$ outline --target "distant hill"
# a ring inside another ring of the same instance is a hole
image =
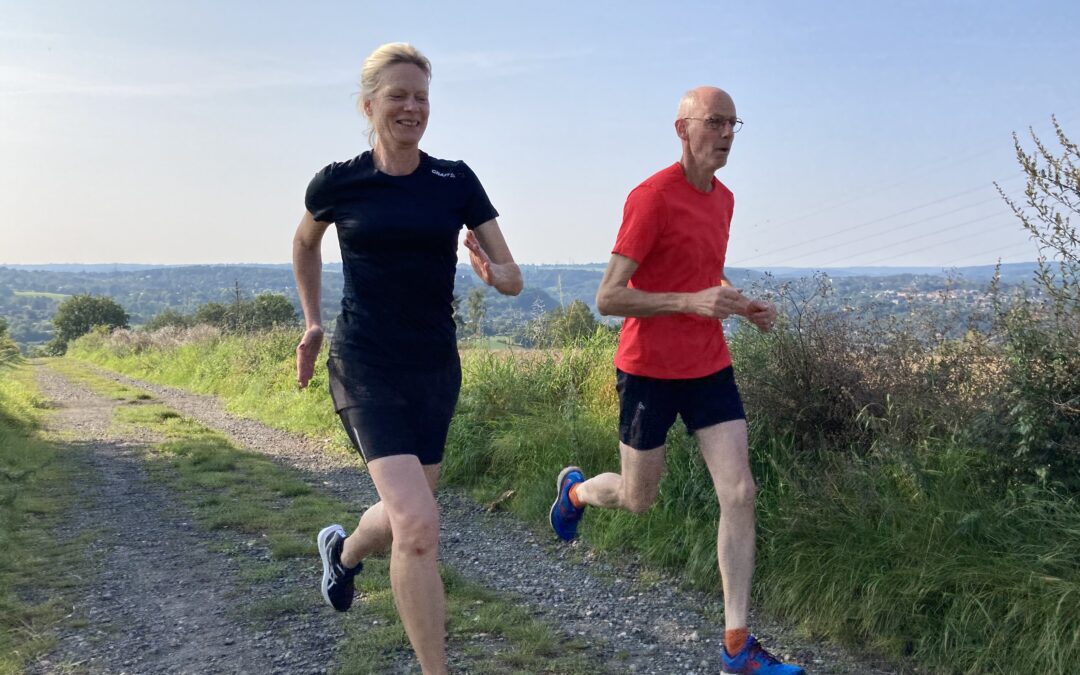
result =
[[[168,308],[189,314],[206,302],[227,303],[269,291],[287,296],[299,311],[299,303],[290,264],[274,264],[156,266],[135,264],[56,264],[0,266],[0,315],[8,320],[12,337],[23,346],[47,342],[51,337],[51,319],[59,303],[68,296],[87,293],[112,297],[128,311],[133,325],[139,325]],[[824,271],[833,279],[837,294],[849,306],[864,308],[871,300],[886,298],[893,312],[905,312],[915,295],[944,290],[948,273],[957,276],[959,286],[973,292],[983,292],[994,271],[993,265],[946,270],[928,267],[832,268]],[[578,299],[595,311],[595,295],[606,264],[602,263],[571,265],[522,265],[526,289],[519,297],[507,298],[484,286],[491,324],[499,331]],[[730,269],[726,272],[735,284],[746,289],[761,281],[766,271],[781,282],[811,276],[817,271],[810,268]],[[341,263],[327,263],[323,271],[322,311],[325,322],[330,323],[338,313],[343,282]],[[1002,284],[1009,285],[1028,282],[1036,266],[1035,262],[1002,265]],[[464,300],[472,289],[482,285],[468,265],[461,264],[456,274],[456,294]]]
[[[811,276],[818,271],[824,272],[831,277],[883,277],[907,275],[917,275],[940,276],[954,272],[965,279],[981,281],[988,281],[994,276],[996,265],[977,266],[953,268],[931,267],[859,267],[829,268],[797,268],[785,267],[757,269],[753,271],[768,272],[778,278],[795,278]],[[1008,283],[1018,283],[1030,280],[1037,267],[1037,262],[1005,263],[1001,267],[1002,280]]]
[[[129,313],[132,325],[140,325],[168,308],[188,314],[207,302],[228,303],[263,293],[278,293],[290,298],[299,315],[300,307],[291,264],[273,265],[196,265],[161,267],[134,265],[129,269],[115,269],[115,265],[45,265],[0,268],[0,315],[8,319],[10,335],[23,346],[46,343],[52,335],[51,320],[58,305],[67,297],[79,294],[103,295],[113,298]],[[530,287],[518,297],[505,298],[492,291],[488,293],[488,316],[494,320],[505,314],[520,322],[556,307],[558,302],[538,287],[534,278],[525,274]],[[322,279],[322,316],[329,326],[339,312],[343,281],[341,263],[324,264]],[[469,266],[460,265],[457,274],[457,294],[463,298],[480,283]],[[590,291],[585,284],[566,297],[568,303],[580,294],[595,295],[595,285]]]
[[[785,267],[729,268],[728,275],[744,273],[755,276],[766,272],[778,278],[796,278],[812,276],[816,273],[823,272],[834,278],[855,276],[878,277],[909,275],[921,275],[938,276],[954,272],[965,278],[973,280],[990,280],[995,272],[996,265],[954,267],[915,266],[911,267],[890,266],[817,268],[813,267]],[[117,263],[98,264],[50,263],[21,265],[11,264],[0,264],[0,268],[15,270],[97,274],[167,269],[203,269],[207,268],[291,270],[291,263],[257,263],[162,265]],[[570,276],[597,273],[602,274],[606,266],[604,262],[572,265],[568,264],[548,265],[522,265],[523,270],[534,273],[538,279],[554,278],[564,273]],[[1037,267],[1037,262],[1022,262],[1001,264],[1002,279],[1012,283],[1029,280]],[[341,269],[341,263],[324,263],[326,270]],[[458,267],[469,268],[463,264]]]
[[[208,265],[200,264],[175,265],[147,264],[109,263],[86,264],[66,263],[28,264],[6,264],[0,263],[0,267],[16,270],[85,273],[127,272],[177,267],[204,267]],[[234,264],[221,264],[212,266],[235,267],[253,267],[291,269],[291,265],[287,263],[273,264],[247,263],[238,263]]]

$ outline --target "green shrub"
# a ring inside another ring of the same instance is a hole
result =
[[[0,368],[7,366],[12,366],[21,360],[21,354],[17,345],[5,331],[0,331]]]
[[[930,318],[914,315],[904,322],[830,310],[826,301],[832,292],[829,278],[820,275],[814,279],[762,288],[761,293],[774,299],[784,312],[774,330],[766,335],[744,327],[729,338],[742,393],[751,414],[781,437],[793,437],[799,453],[812,457],[820,452],[865,453],[884,447],[902,447],[967,427],[985,408],[994,382],[983,374],[999,360],[985,339],[970,331],[960,340],[948,339],[940,328],[926,325]]]
[[[981,427],[984,434],[994,440],[1018,477],[1061,484],[1075,493],[1080,492],[1080,232],[1071,219],[1080,216],[1080,149],[1066,135],[1062,127],[1053,119],[1060,155],[1031,133],[1034,149],[1028,153],[1014,135],[1017,159],[1028,178],[1023,205],[1001,194],[1041,250],[1033,290],[1013,297],[997,296],[996,332],[1004,351],[1006,367],[1002,373],[997,406]]]

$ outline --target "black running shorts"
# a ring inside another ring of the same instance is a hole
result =
[[[648,450],[664,445],[668,431],[674,423],[678,413],[691,434],[700,429],[724,422],[746,418],[735,380],[733,368],[729,367],[702,378],[671,380],[653,378],[629,374],[617,369],[616,383],[620,404],[620,440],[633,449]]]
[[[460,364],[455,353],[453,362],[438,369],[407,370],[366,365],[331,356],[328,365],[331,397],[344,427],[354,446],[366,462],[392,455],[416,455],[424,466],[441,463],[449,427],[462,383]]]

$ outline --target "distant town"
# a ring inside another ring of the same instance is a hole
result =
[[[140,327],[165,311],[193,315],[206,303],[230,304],[250,300],[261,294],[282,295],[300,310],[290,265],[202,265],[168,266],[111,264],[99,265],[46,264],[0,266],[0,316],[7,322],[9,335],[27,352],[52,340],[52,319],[60,303],[68,297],[87,294],[110,297],[127,311],[132,328]],[[1014,292],[1030,283],[1037,266],[1034,262],[946,270],[922,267],[835,268],[822,272],[810,268],[748,269],[733,268],[726,271],[734,283],[752,295],[770,294],[781,300],[781,310],[790,310],[801,302],[818,302],[838,311],[866,313],[868,317],[902,316],[915,311],[950,312],[966,321],[991,308],[991,286],[996,274],[998,291]],[[523,265],[526,290],[516,298],[503,297],[484,288],[467,265],[459,265],[456,283],[457,310],[463,327],[472,319],[466,334],[505,337],[521,336],[529,322],[579,301],[600,321],[612,324],[616,321],[596,316],[594,296],[603,273],[604,263],[575,265]],[[323,317],[329,324],[337,314],[342,284],[341,264],[327,264],[324,268]],[[474,293],[473,312],[478,301],[483,303],[482,320],[470,317],[465,298]]]

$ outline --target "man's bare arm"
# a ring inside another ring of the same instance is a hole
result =
[[[748,301],[733,286],[716,286],[692,293],[654,293],[629,288],[628,284],[639,264],[633,260],[618,254],[613,254],[606,269],[596,297],[597,307],[601,314],[628,317],[646,317],[680,313],[692,314],[713,318],[722,319],[732,314],[746,314]]]

